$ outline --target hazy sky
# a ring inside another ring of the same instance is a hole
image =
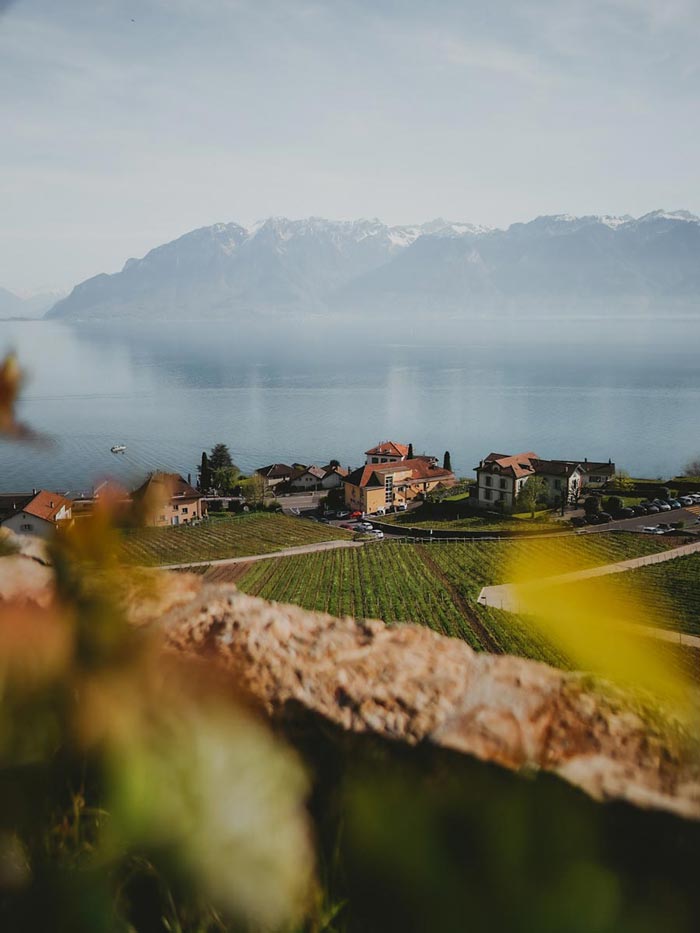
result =
[[[503,226],[544,213],[642,213],[658,207],[700,209],[700,0],[218,0],[0,0],[0,285],[16,290],[69,286],[99,271],[117,271],[126,259],[194,228],[219,221],[251,222],[267,215],[380,218],[393,224],[444,217]]]

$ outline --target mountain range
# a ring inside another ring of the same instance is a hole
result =
[[[41,318],[52,308],[60,297],[57,293],[42,293],[26,298],[22,298],[0,286],[0,319],[17,318]]]
[[[269,219],[248,228],[229,222],[198,229],[150,251],[143,259],[129,259],[119,273],[89,278],[51,308],[47,317],[77,320],[188,320],[233,319],[241,314],[267,312],[302,313],[444,311],[473,315],[534,309],[554,314],[571,310],[676,309],[697,310],[700,298],[700,218],[688,212],[657,210],[640,217],[548,215],[501,229],[437,220],[420,225],[388,226],[377,220],[346,221]]]

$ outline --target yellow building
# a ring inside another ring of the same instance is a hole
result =
[[[433,457],[417,457],[410,460],[404,459],[393,462],[366,464],[344,478],[345,498],[346,507],[352,511],[358,511],[369,514],[407,504],[421,494],[425,494],[441,486],[448,486],[455,483],[454,474],[437,466]]]

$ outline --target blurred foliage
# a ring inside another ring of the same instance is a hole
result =
[[[105,509],[53,540],[51,548],[58,598],[49,609],[3,606],[0,624],[0,930],[191,930],[284,929],[308,909],[313,867],[312,839],[304,804],[308,781],[298,760],[212,669],[164,656],[157,631],[129,624],[125,611],[125,594],[148,600],[157,578],[139,573],[133,581],[116,559],[119,541]]]

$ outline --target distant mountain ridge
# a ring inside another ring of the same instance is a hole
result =
[[[55,305],[56,301],[60,297],[58,293],[43,293],[26,298],[22,298],[4,288],[0,287],[0,319],[17,318],[41,318]]]
[[[149,252],[143,259],[129,259],[119,273],[98,275],[76,286],[69,296],[57,302],[46,316],[76,320],[135,319],[154,320],[227,319],[243,313],[369,311],[387,309],[444,310],[473,313],[536,308],[551,312],[610,307],[611,303],[634,306],[700,308],[700,218],[686,211],[655,211],[638,217],[550,215],[498,229],[440,219],[418,225],[388,226],[377,220],[333,221],[315,218],[294,221],[274,216],[248,229],[234,223],[222,223],[196,230]]]

